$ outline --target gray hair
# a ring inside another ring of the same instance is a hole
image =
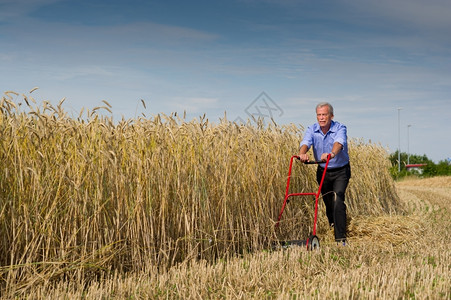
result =
[[[327,106],[329,110],[329,113],[332,115],[334,115],[334,111],[333,107],[330,103],[326,102],[321,102],[316,106],[316,110],[314,111],[317,111],[317,109],[322,107]]]

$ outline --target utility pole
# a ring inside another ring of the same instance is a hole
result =
[[[413,125],[408,124],[410,125],[407,125],[407,156],[408,154],[407,160],[407,164],[410,164],[410,157],[409,142],[409,128]]]
[[[400,134],[401,136],[400,129],[400,112],[402,109],[403,108],[398,108],[398,171],[399,173],[401,169],[400,167],[401,153],[400,155],[401,149],[400,143],[401,145],[400,139],[401,141]]]

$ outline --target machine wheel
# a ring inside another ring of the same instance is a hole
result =
[[[315,250],[319,250],[320,246],[320,242],[318,237],[315,235],[311,235],[307,241],[307,250],[310,251]]]

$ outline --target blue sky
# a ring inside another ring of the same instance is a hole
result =
[[[436,161],[451,157],[451,4],[448,0],[421,1],[417,0],[340,0],[336,1],[274,0],[182,1],[109,0],[70,1],[52,0],[0,0],[0,92],[11,90],[29,95],[31,88],[40,87],[30,95],[38,101],[47,100],[56,104],[65,96],[65,109],[77,116],[82,107],[93,108],[106,100],[111,104],[115,120],[159,113],[186,112],[188,120],[205,114],[213,123],[225,115],[231,120],[247,119],[251,115],[272,116],[278,124],[292,123],[307,126],[315,122],[315,105],[321,101],[330,101],[335,107],[335,119],[347,125],[349,137],[379,142],[393,152],[398,148],[398,109],[400,107],[401,151],[425,155]],[[141,104],[141,98],[146,102],[146,109]]]

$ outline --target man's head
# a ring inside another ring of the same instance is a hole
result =
[[[333,109],[332,105],[326,102],[320,102],[316,107],[317,120],[321,128],[329,129],[332,120],[334,116],[333,113]]]

